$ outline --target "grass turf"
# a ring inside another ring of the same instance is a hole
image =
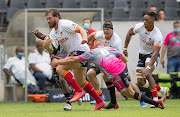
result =
[[[77,103],[72,103],[73,110],[71,111],[64,111],[63,108],[63,104],[65,103],[33,103],[29,102],[27,103],[21,102],[15,103],[17,102],[1,102],[0,105],[0,117],[180,117],[180,99],[167,99],[165,103],[165,108],[166,109],[162,110],[158,108],[151,109],[149,104],[147,108],[143,107],[140,107],[140,105],[138,101],[129,99],[130,100],[118,100],[118,101],[120,108],[116,110],[112,109],[113,110],[108,110],[102,109],[99,111],[89,111],[94,108],[94,105],[90,105],[89,102],[83,102],[81,106],[77,105]],[[105,103],[108,104],[108,102]]]

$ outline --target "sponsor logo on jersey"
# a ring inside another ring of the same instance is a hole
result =
[[[68,40],[70,39],[67,37],[65,37],[65,38],[57,42],[60,44],[63,44],[64,43]]]

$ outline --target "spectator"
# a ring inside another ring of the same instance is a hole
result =
[[[5,65],[3,70],[4,72],[7,76],[8,78],[9,76],[11,80],[12,80],[16,79],[20,85],[25,85],[25,60],[23,56],[23,48],[19,47],[17,47],[15,52],[16,54],[16,56],[12,57],[9,58]],[[36,81],[35,79],[29,70],[28,68],[27,70],[27,74],[28,78],[27,76],[28,92],[29,94],[33,94],[36,93]]]
[[[37,50],[33,51],[35,52],[30,53],[28,58],[30,66],[31,71],[33,75],[39,83],[39,93],[44,93],[44,88],[46,80],[48,80],[54,82],[55,82],[54,77],[52,77],[52,72],[50,63],[51,61],[49,53],[45,52],[43,46],[43,41],[40,40],[36,42],[36,46]]]
[[[162,9],[161,8],[158,12],[159,17],[158,20],[160,22],[164,21],[165,15],[165,11]]]
[[[180,72],[180,23],[179,21],[175,21],[173,24],[174,31],[167,34],[166,38],[165,39],[163,44],[164,44],[162,49],[160,61],[163,66],[164,66],[164,56],[167,49],[167,73],[174,72]]]
[[[92,24],[92,19],[90,18],[84,18],[83,22],[83,26],[86,31],[88,36],[93,32],[97,32],[91,28]],[[95,39],[94,39],[92,40],[91,40],[88,44],[91,50],[92,48],[93,50],[94,44]]]
[[[157,13],[157,11],[156,6],[152,5],[149,7],[149,12],[152,12]]]

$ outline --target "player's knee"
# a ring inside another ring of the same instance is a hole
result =
[[[60,76],[62,75],[64,70],[63,69],[61,66],[57,66],[56,71]]]
[[[94,79],[92,78],[96,77],[96,72],[92,69],[91,69],[87,72],[87,76],[91,79]]]

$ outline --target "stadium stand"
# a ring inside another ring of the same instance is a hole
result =
[[[62,7],[63,8],[76,8],[76,1],[74,0],[63,0]]]
[[[25,7],[25,1],[23,0],[11,0],[10,3],[10,8],[15,8],[24,9]]]
[[[92,0],[80,0],[80,8],[93,8],[93,4]]]
[[[135,8],[136,10],[136,8],[144,10],[145,8],[145,4],[144,0],[132,0],[131,2],[131,6],[130,4],[131,8]]]
[[[129,11],[129,7],[127,1],[128,0],[114,0],[114,8],[123,8],[124,10],[124,11],[128,12]]]
[[[41,0],[27,0],[27,8],[42,8],[42,5]]]
[[[158,9],[156,10],[158,10],[162,8],[161,0],[148,0],[148,4],[147,2],[148,6],[147,4],[148,8],[153,5],[154,6]]]
[[[108,9],[109,12],[111,10],[110,7],[111,9],[110,5],[110,1],[108,0],[97,0],[97,8],[101,8]]]
[[[141,21],[142,19],[142,9],[135,8],[131,8],[129,12],[129,16],[128,20],[131,21]]]
[[[126,13],[123,8],[113,8],[112,12],[112,16],[111,20],[114,21],[126,21],[127,20],[127,16]]]
[[[165,11],[165,16],[166,14],[165,20],[177,20],[178,19],[178,15],[177,8],[166,8],[164,9]]]
[[[7,17],[7,22],[10,22],[11,19],[15,13],[19,10],[21,9],[17,8],[9,8],[7,11],[7,15],[6,19]]]
[[[164,0],[164,8],[178,8],[178,2],[175,0]]]
[[[45,3],[45,7],[48,8],[60,8],[60,5],[58,0],[46,0]]]
[[[104,9],[104,22],[106,20],[110,20],[111,18],[109,13],[107,9]],[[101,19],[101,14],[99,13],[97,13],[95,17],[94,16],[93,21],[100,21]]]
[[[3,26],[4,21],[4,17],[7,12],[7,6],[5,2],[5,0],[0,0],[0,11],[1,17],[0,26]]]

